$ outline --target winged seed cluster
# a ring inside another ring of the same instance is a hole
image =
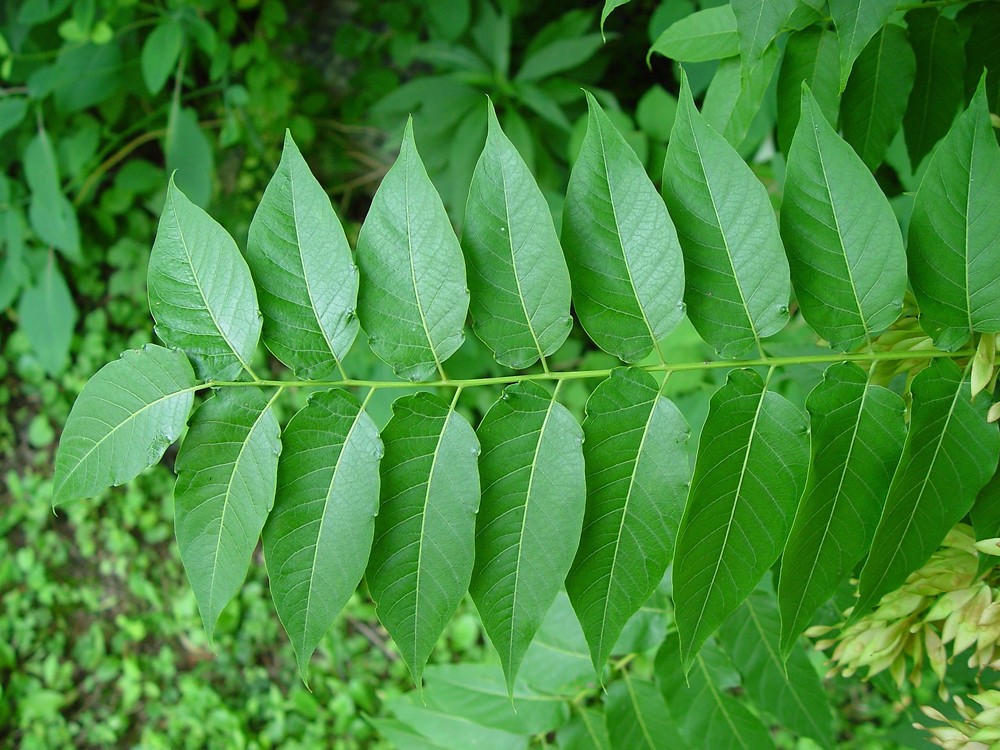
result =
[[[570,178],[560,237],[535,182],[490,110],[489,136],[474,175],[461,244],[421,163],[408,124],[398,160],[382,182],[353,256],[331,205],[290,138],[253,221],[245,258],[225,231],[171,184],[149,264],[149,301],[163,347],[150,345],[104,367],[85,387],[68,421],[57,456],[55,502],[91,495],[135,477],[188,428],[177,458],[176,527],[178,544],[208,631],[241,583],[260,535],[276,609],[296,651],[301,670],[362,577],[416,681],[451,613],[469,590],[511,686],[525,651],[564,584],[600,671],[627,620],[655,590],[671,561],[678,659],[688,671],[707,640],[748,597],[779,557],[780,645],[786,657],[820,606],[866,555],[852,617],[860,618],[923,564],[970,507],[997,465],[1000,435],[985,419],[989,398],[972,399],[968,348],[976,335],[1000,333],[1000,158],[982,86],[932,158],[915,201],[906,249],[893,210],[863,162],[829,125],[807,88],[789,157],[780,228],[765,189],[733,148],[705,122],[685,80],[664,167],[662,199],[631,150],[591,96],[587,136]],[[686,313],[701,336],[725,357],[771,369],[735,369],[712,399],[692,475],[684,446],[690,429],[676,406],[660,394],[662,375],[680,367],[658,345]],[[831,363],[802,411],[767,386],[774,368],[800,361],[767,356],[763,341],[786,325],[793,286],[802,316],[834,352],[809,361]],[[382,435],[354,395],[344,359],[362,325],[373,349],[401,377],[455,394],[450,402],[429,391],[401,397]],[[448,381],[447,360],[461,345],[468,311],[478,334],[514,372],[541,363],[541,371],[476,381]],[[631,366],[607,372],[550,372],[546,360],[569,334],[575,316],[594,343]],[[935,346],[880,350],[876,340],[900,315],[908,280]],[[475,429],[455,409],[459,390],[488,382],[510,384]],[[910,406],[858,366],[901,361],[922,367],[909,383]],[[558,400],[558,382],[601,375],[581,427]],[[298,380],[262,381],[249,365],[260,339]],[[290,385],[321,387],[282,429],[274,402]],[[195,392],[215,392],[190,416]],[[654,352],[660,364],[633,365]]]

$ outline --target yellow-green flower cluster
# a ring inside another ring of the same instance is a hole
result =
[[[921,707],[921,711],[930,718],[936,721],[943,722],[944,726],[926,727],[918,723],[913,724],[918,728],[928,731],[931,735],[931,741],[947,750],[1000,750],[1000,690],[989,690],[969,697],[978,707],[970,706],[957,696],[954,700],[961,718],[953,721],[933,707]]]
[[[942,545],[922,568],[912,574],[901,588],[885,596],[874,610],[833,637],[818,641],[817,648],[824,650],[834,648],[831,657],[832,671],[849,676],[866,667],[866,680],[887,669],[897,684],[920,684],[926,660],[939,682],[939,693],[945,698],[944,674],[948,663],[948,646],[953,657],[969,649],[974,649],[967,663],[973,668],[1000,668],[1000,591],[996,567],[980,573],[978,552],[999,555],[998,539],[977,542],[969,526],[961,524],[950,531]],[[822,637],[839,628],[817,627],[806,631],[810,637]]]

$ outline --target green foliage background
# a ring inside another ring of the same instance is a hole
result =
[[[410,677],[362,589],[321,644],[306,688],[299,679],[292,650],[270,606],[264,569],[257,563],[208,643],[173,540],[172,461],[101,497],[50,511],[52,453],[74,397],[103,362],[153,339],[145,292],[146,264],[169,174],[244,245],[251,215],[279,157],[282,133],[287,126],[338,209],[353,246],[372,194],[392,161],[407,113],[412,113],[422,156],[453,221],[461,225],[472,171],[486,134],[485,93],[494,101],[501,125],[527,161],[558,220],[569,169],[582,147],[587,120],[583,86],[596,97],[653,178],[658,180],[677,102],[679,76],[670,60],[646,50],[677,51],[665,29],[713,3],[633,1],[610,16],[604,41],[595,4],[471,0],[419,3],[239,1],[7,0],[0,5],[0,246],[0,348],[0,673],[0,745],[12,747],[314,748],[390,747],[386,705],[411,690]],[[739,80],[717,51],[686,66],[694,96],[705,96],[705,109],[774,192],[783,176],[782,149],[794,127],[781,74],[763,83],[762,108],[741,120],[738,101],[726,105],[725,81]],[[843,748],[923,747],[926,743],[889,679],[867,685],[835,677],[826,684]],[[466,600],[431,656],[431,664],[490,661],[478,619]],[[909,160],[924,147],[895,140],[876,176],[901,217],[908,216],[917,179]],[[676,375],[665,390],[698,430],[722,375],[710,371]],[[485,345],[470,335],[448,366],[453,378],[498,375]],[[554,357],[580,368],[614,367],[618,360],[592,348],[576,330]],[[770,386],[800,405],[821,372],[805,367],[778,373]],[[709,359],[711,352],[686,322],[664,343],[679,361]],[[813,353],[813,336],[798,320],[769,343],[772,354]],[[785,62],[822,54],[823,39],[802,31],[785,42]],[[389,370],[362,345],[351,354],[354,377],[388,378]],[[592,386],[573,381],[559,398],[579,419]],[[463,409],[477,420],[498,394],[485,388],[463,398]],[[836,99],[838,82],[817,80],[809,81],[822,109]],[[963,107],[975,83],[958,67],[964,86],[943,109]],[[380,392],[367,407],[384,425],[391,396]],[[780,747],[806,750],[815,746],[786,732],[775,737]],[[656,642],[655,624],[639,622],[635,646]],[[958,691],[975,680],[960,670],[948,674]],[[922,704],[936,701],[929,686],[916,696]],[[773,74],[778,58],[758,49]],[[973,43],[970,56],[990,51]]]

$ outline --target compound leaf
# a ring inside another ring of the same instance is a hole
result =
[[[800,648],[791,649],[783,659],[779,647],[779,613],[770,591],[759,589],[750,595],[740,608],[722,627],[719,634],[719,641],[743,677],[742,686],[745,693],[756,705],[774,717],[782,725],[801,735],[810,737],[827,749],[833,747],[833,717],[828,699],[815,669],[805,651]]]
[[[197,601],[210,642],[220,614],[242,584],[268,514],[274,502],[277,465],[281,448],[279,424],[264,393],[258,388],[232,388],[219,391],[196,411],[176,459],[175,528],[179,552]]]
[[[693,663],[702,644],[748,596],[780,554],[805,481],[808,465],[808,429],[804,416],[782,396],[766,390],[766,385],[756,372],[744,369],[731,372],[726,384],[714,394],[701,438],[691,488],[677,539],[673,567],[673,593],[681,653],[685,669]]]
[[[292,417],[282,435],[283,450],[278,465],[277,488],[273,510],[263,530],[263,547],[275,608],[293,646],[302,678],[306,677],[310,657],[343,606],[355,590],[365,570],[372,542],[379,495],[378,465],[383,449],[375,424],[353,396],[338,388],[312,394],[307,405]]]
[[[458,349],[464,339],[463,331],[469,300],[462,251],[440,198],[428,176],[414,144],[412,117],[407,123],[399,156],[384,178],[374,198],[358,240],[357,256],[361,271],[359,313],[373,351],[393,368],[397,375],[415,381],[425,380],[442,371],[442,363]]]
[[[699,334],[725,357],[739,357],[765,337],[779,331],[787,321],[790,286],[788,263],[783,250],[774,213],[764,187],[729,142],[715,132],[696,109],[686,77],[682,74],[680,102],[664,165],[663,195],[675,222],[685,262],[687,313]]]
[[[870,547],[892,477],[900,457],[906,432],[903,417],[905,408],[901,397],[884,387],[868,384],[865,372],[854,364],[842,363],[830,366],[805,402],[810,416],[812,451],[810,476],[783,553],[777,596],[781,613],[781,652],[787,656],[793,649],[801,632],[808,626],[817,610],[828,600]]]
[[[63,431],[55,461],[53,503],[95,495],[108,487],[122,484],[160,460],[167,447],[179,437],[192,407],[197,381],[188,359],[180,352],[149,344],[142,349],[125,351],[119,359],[107,364],[87,382],[72,408]]]
[[[921,310],[921,324],[931,335],[939,348],[953,351],[967,342],[973,331],[1000,333],[1000,153],[990,120],[982,81],[968,109],[958,119],[931,159],[917,193],[910,222],[908,250],[912,286]]]
[[[498,362],[516,369],[523,369],[560,348],[572,328],[570,309],[571,288],[569,274],[548,205],[520,154],[503,132],[490,101],[487,141],[474,171],[465,217],[462,244],[468,266],[472,317],[476,333],[494,352]]]
[[[916,171],[923,158],[948,131],[964,99],[964,50],[960,31],[955,21],[932,8],[919,8],[906,14],[908,37],[916,58],[915,80],[903,121],[904,134],[912,170]]]
[[[573,281],[574,307],[587,334],[603,349],[630,363],[642,359],[678,324],[684,312],[682,300],[684,284],[683,261],[674,226],[661,199],[635,153],[592,96],[587,94],[589,111],[587,133],[571,173],[563,215],[562,237]]]
[[[437,641],[468,588],[473,566],[476,516],[480,495],[478,465],[479,444],[471,425],[439,397],[426,391],[397,399],[392,406],[393,415],[382,432],[385,454],[381,463],[380,511],[376,519],[374,542],[366,576],[378,616],[397,645],[416,682],[420,683],[422,670]]]
[[[872,38],[885,24],[897,5],[897,0],[830,0],[830,14],[836,26],[840,49],[839,82],[839,91],[843,90],[847,84],[854,62]]]
[[[857,58],[842,97],[841,119],[844,139],[851,144],[870,170],[874,170],[881,164],[892,141],[901,126],[915,78],[916,60],[905,31],[895,24],[887,24],[872,39]]]
[[[970,383],[956,364],[946,360],[936,360],[914,378],[911,387],[912,401],[910,425],[901,460],[896,470],[870,552],[860,577],[859,598],[851,617],[855,620],[873,608],[883,596],[903,583],[908,575],[926,562],[948,532],[971,508],[979,491],[991,478],[1000,453],[1000,437],[996,425],[987,423],[985,417],[989,404],[982,398],[972,403]]]
[[[155,332],[167,345],[182,349],[194,362],[199,376],[205,379],[232,380],[243,370],[250,372],[249,362],[256,348],[261,328],[256,292],[248,267],[230,235],[204,211],[189,200],[171,180],[149,261],[148,288],[151,311],[156,322]]]
[[[627,621],[648,600],[661,580],[672,556],[675,537],[685,502],[690,471],[685,446],[690,430],[676,405],[660,395],[660,388],[651,375],[638,369],[617,369],[595,389],[587,403],[587,415],[583,425],[588,497],[581,542],[572,568],[566,580],[566,588],[587,638],[595,668],[600,673]]]
[[[740,51],[740,40],[736,18],[729,3],[725,3],[716,7],[703,9],[685,16],[671,25],[661,33],[650,48],[649,55],[656,53],[680,62],[704,62],[726,58],[738,55]]]
[[[509,386],[485,415],[477,431],[482,448],[480,460],[482,500],[477,520],[475,565],[470,590],[485,629],[497,651],[511,691],[522,658],[552,604],[571,565],[578,546],[586,502],[585,470],[582,450],[583,432],[570,413],[539,385],[528,381]]]
[[[259,291],[263,322],[263,340],[269,350],[301,379],[324,380],[338,373],[339,365],[350,349],[359,327],[355,312],[359,281],[346,236],[325,192],[312,173],[287,130],[279,167],[268,185],[250,226],[246,257]]]
[[[789,260],[796,296],[806,322],[835,349],[849,352],[886,330],[899,316],[906,287],[906,256],[898,222],[888,201],[876,181],[854,150],[836,134],[806,86],[802,90],[801,116],[788,157],[785,192],[781,214],[781,230]]]

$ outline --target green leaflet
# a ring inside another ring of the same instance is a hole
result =
[[[395,642],[418,686],[425,663],[467,589],[473,568],[476,515],[479,504],[478,439],[467,421],[438,396],[423,392],[399,398],[392,405],[393,416],[381,433],[386,452],[381,463],[380,509],[376,521],[374,542],[366,576],[379,618]]]
[[[78,221],[74,207],[63,193],[57,155],[51,139],[45,129],[40,127],[38,133],[26,146],[23,155],[24,176],[31,192],[31,199],[28,211],[29,220],[32,228],[42,242],[56,248],[69,260],[79,262],[84,259],[81,253]]]
[[[324,380],[336,375],[356,336],[359,326],[355,313],[358,291],[358,275],[345,234],[326,193],[312,174],[288,131],[286,131],[283,152],[278,168],[268,185],[250,226],[246,257],[258,289],[263,319],[263,340],[269,350],[301,379]]]
[[[683,511],[690,471],[685,445],[690,433],[686,421],[674,404],[658,394],[660,389],[651,375],[640,370],[618,368],[594,390],[588,401],[584,425],[588,499],[580,545],[565,585],[589,644],[593,663],[599,675],[628,619],[648,600],[660,582],[672,556],[675,537]]]
[[[966,89],[967,95],[972,95],[985,68],[986,78],[987,103],[991,112],[1000,112],[1000,47],[997,43],[997,36],[1000,31],[1000,5],[993,3],[977,3],[964,6],[955,17],[965,40],[966,67],[965,71]]]
[[[904,133],[912,170],[916,172],[918,165],[934,146],[948,131],[964,99],[964,52],[961,35],[956,23],[933,8],[920,8],[906,13],[908,37],[916,58],[915,80],[903,121]]]
[[[916,376],[911,385],[912,403],[910,425],[901,460],[896,470],[870,552],[860,577],[859,599],[850,618],[855,621],[876,605],[883,595],[901,585],[909,574],[925,563],[949,530],[970,510],[980,489],[989,481],[1000,454],[1000,437],[996,425],[984,421],[988,405],[986,398],[971,402],[969,385],[961,370],[951,361],[937,360]]]
[[[864,343],[869,345],[899,317],[906,288],[906,256],[898,222],[886,197],[865,165],[850,146],[840,138],[821,113],[815,99],[803,83],[800,121],[788,156],[785,191],[781,214],[781,232],[788,255],[794,289],[806,322],[835,349],[849,352]]]
[[[743,69],[740,58],[731,58],[721,61],[705,94],[702,107],[702,114],[711,126],[718,132],[735,148],[739,148],[745,139],[755,118],[760,111],[781,55],[776,47],[770,47],[763,55],[760,63],[747,73]]]
[[[781,395],[767,392],[765,382],[752,370],[731,371],[727,383],[714,394],[700,441],[692,484],[677,540],[673,566],[673,597],[682,658],[687,669],[694,661],[701,646],[752,591],[779,555],[805,482],[808,465],[808,428],[804,416]]]
[[[972,331],[1000,333],[1000,149],[993,135],[982,81],[969,107],[958,119],[931,159],[917,193],[910,222],[908,250],[911,282],[921,311],[921,324],[932,336],[937,348],[954,351],[968,341]]]
[[[588,334],[601,348],[629,363],[642,359],[677,325],[683,314],[684,267],[676,232],[665,207],[635,153],[592,96],[587,92],[589,111],[587,133],[571,173],[563,213],[562,237],[573,282],[574,309]]]
[[[760,339],[778,332],[787,321],[790,290],[789,272],[775,217],[765,189],[735,150],[711,128],[695,107],[686,76],[682,75],[680,103],[664,166],[663,194],[676,226],[684,257],[687,283],[684,296],[689,317],[701,336],[724,357],[738,357],[760,343]]]
[[[670,710],[656,686],[649,682],[631,677],[627,671],[622,671],[623,679],[615,682],[609,688],[605,699],[607,728],[612,748],[627,748],[631,750],[686,750],[690,747],[678,730],[672,719]]]
[[[148,90],[154,95],[161,92],[174,69],[185,42],[183,26],[177,18],[166,15],[145,40],[141,54],[141,68],[144,81]]]
[[[249,270],[234,241],[222,227],[184,195],[171,180],[149,261],[148,274],[148,290],[151,311],[156,322],[155,332],[168,346],[180,348],[193,360],[200,377],[207,380],[232,380],[239,376],[241,369],[250,372],[249,362],[256,348],[261,328],[256,292]]]
[[[488,102],[489,121],[487,140],[474,172],[466,211],[462,245],[468,266],[472,316],[476,333],[495,353],[497,361],[515,369],[523,369],[560,348],[572,328],[570,313],[570,279],[548,205],[523,159],[501,130],[493,105]]]
[[[1000,465],[991,479],[978,494],[975,503],[970,511],[970,519],[975,532],[976,539],[980,540],[1000,537]]]
[[[372,542],[379,495],[378,466],[383,450],[376,426],[352,395],[340,389],[312,393],[307,405],[292,417],[282,435],[283,450],[278,465],[277,489],[274,506],[263,531],[263,546],[274,604],[295,651],[301,675],[305,680],[311,655],[358,584],[364,572]]]
[[[425,687],[420,696],[426,706],[468,719],[481,725],[521,734],[545,734],[556,729],[567,721],[569,712],[567,703],[536,692],[518,682],[509,695],[502,670],[494,664],[443,664],[428,666],[425,675]]]
[[[789,35],[783,54],[777,87],[777,137],[782,151],[787,155],[799,122],[803,82],[809,87],[819,104],[819,109],[830,124],[837,123],[840,96],[836,65],[838,50],[837,36],[831,31],[813,26]]]
[[[837,588],[869,550],[892,477],[900,457],[906,432],[903,417],[905,408],[901,397],[886,388],[868,384],[866,373],[854,364],[843,363],[830,366],[806,400],[812,439],[812,457],[809,479],[784,549],[778,586],[778,597],[781,614],[781,652],[787,656],[818,609],[833,596]]]
[[[243,583],[263,526],[274,501],[277,466],[281,448],[279,424],[264,393],[258,388],[223,389],[203,404],[195,413],[176,460],[175,525],[178,548],[198,604],[210,642],[219,616]]]
[[[117,486],[133,478],[160,459],[168,446],[178,438],[186,423],[198,383],[188,361],[182,353],[150,344],[139,350],[128,350],[117,360],[107,364],[87,382],[74,404],[64,427],[56,457],[53,487],[53,505],[68,500],[92,496],[111,486]]]
[[[678,717],[680,728],[690,747],[717,750],[766,750],[775,747],[767,729],[745,704],[733,697],[727,690],[739,685],[739,678],[727,657],[715,643],[710,642],[696,658],[693,669],[688,673],[681,665],[679,638],[672,633],[657,652],[654,670],[660,690],[674,716]]]
[[[757,64],[764,52],[776,38],[796,6],[798,0],[771,0],[764,2],[757,0],[730,0],[730,4],[735,15],[740,45],[741,56],[747,68],[751,69]]]
[[[68,363],[73,334],[78,315],[72,294],[53,255],[50,254],[40,275],[33,284],[26,286],[20,295],[17,308],[19,329],[27,338],[38,361],[49,375],[55,376],[61,373]],[[5,263],[4,274],[9,271]]]
[[[854,62],[871,39],[885,24],[897,5],[897,0],[830,0],[830,14],[835,25],[840,44],[839,91],[843,91],[848,81]]]
[[[384,723],[379,729],[399,747],[408,750],[461,750],[466,747],[478,750],[527,750],[528,737],[502,730],[482,726],[467,718],[439,709],[425,706],[412,696],[403,696],[387,701],[386,706],[400,721],[393,724]]]
[[[357,257],[361,270],[359,314],[374,352],[391,366],[398,376],[415,381],[429,380],[435,373],[442,374],[442,363],[458,349],[464,339],[463,329],[469,301],[462,251],[440,198],[426,173],[415,146],[411,118],[407,123],[399,157],[384,178],[374,198],[358,239]]]
[[[613,750],[604,715],[596,710],[588,708],[577,708],[575,714],[567,724],[560,728],[556,736],[558,750]]]
[[[602,36],[605,34],[604,27],[607,19],[615,9],[628,3],[631,0],[605,0],[602,10],[600,20],[600,27]]]
[[[816,670],[803,648],[794,648],[783,658],[779,650],[779,613],[770,590],[758,589],[750,595],[740,608],[720,629],[719,641],[743,676],[742,687],[748,698],[782,725],[803,736],[808,736],[825,748],[833,747],[833,716],[829,702]]]
[[[522,658],[554,600],[571,565],[578,545],[586,503],[585,470],[582,450],[583,432],[570,413],[540,386],[531,382],[523,382],[507,387],[500,398],[486,413],[477,431],[482,448],[479,465],[482,484],[482,500],[477,520],[475,565],[470,590],[485,629],[497,651],[511,691]]]
[[[552,695],[574,695],[593,682],[594,672],[585,637],[565,590],[560,591],[530,645],[518,674],[518,680],[536,691]]]
[[[685,16],[674,23],[661,33],[650,49],[647,59],[654,53],[682,62],[703,62],[737,56],[740,51],[740,39],[735,15],[728,2],[716,7],[704,9]]]
[[[895,24],[888,24],[877,33],[857,58],[842,97],[841,118],[844,139],[851,144],[870,170],[874,170],[882,163],[890,144],[901,126],[915,78],[916,61],[905,31]]]

